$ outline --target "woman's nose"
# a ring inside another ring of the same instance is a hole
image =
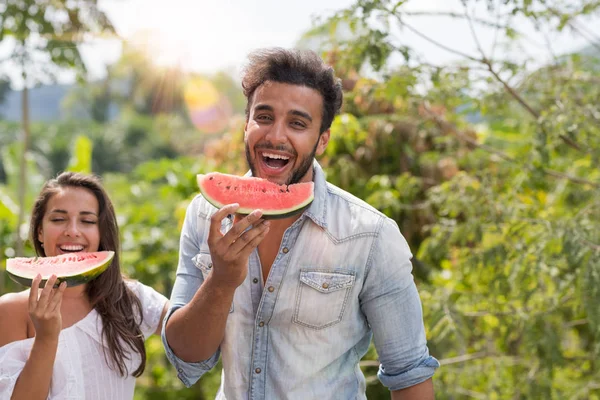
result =
[[[70,221],[67,226],[65,231],[65,235],[67,236],[74,237],[79,236],[80,233],[77,221]]]

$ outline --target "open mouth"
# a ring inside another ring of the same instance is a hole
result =
[[[65,246],[59,246],[59,248],[62,252],[66,253],[70,253],[79,252],[83,251],[84,247],[80,245],[69,245]]]
[[[262,160],[266,166],[272,169],[280,169],[284,167],[289,163],[290,158],[291,157],[272,153],[264,152],[262,154]]]

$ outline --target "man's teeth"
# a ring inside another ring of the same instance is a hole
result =
[[[79,251],[83,250],[83,246],[61,246],[60,249],[66,251]]]
[[[278,159],[287,160],[289,159],[289,157],[281,155],[269,153],[263,153],[263,156],[266,157],[274,159]]]

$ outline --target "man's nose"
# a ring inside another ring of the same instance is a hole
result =
[[[287,139],[285,127],[285,121],[276,121],[271,127],[266,136],[266,139],[273,143],[284,143]]]

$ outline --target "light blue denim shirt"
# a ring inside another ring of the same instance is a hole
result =
[[[438,361],[429,355],[424,329],[420,299],[412,275],[411,252],[396,223],[361,200],[326,182],[322,169],[315,160],[314,168],[315,200],[298,220],[285,231],[279,251],[264,286],[258,254],[255,250],[249,258],[247,279],[236,290],[227,322],[225,336],[220,348],[210,359],[195,363],[184,362],[175,355],[167,344],[164,327],[162,337],[168,358],[175,367],[182,382],[189,388],[222,357],[223,371],[218,399],[365,399],[366,381],[358,365],[373,338],[381,365],[377,375],[383,384],[393,390],[405,388],[427,380],[439,366]],[[207,240],[211,216],[217,209],[198,196],[189,204],[181,236],[179,264],[166,321],[173,312],[188,303],[211,271],[212,265]],[[232,223],[226,218],[222,225],[222,233],[230,229]]]

